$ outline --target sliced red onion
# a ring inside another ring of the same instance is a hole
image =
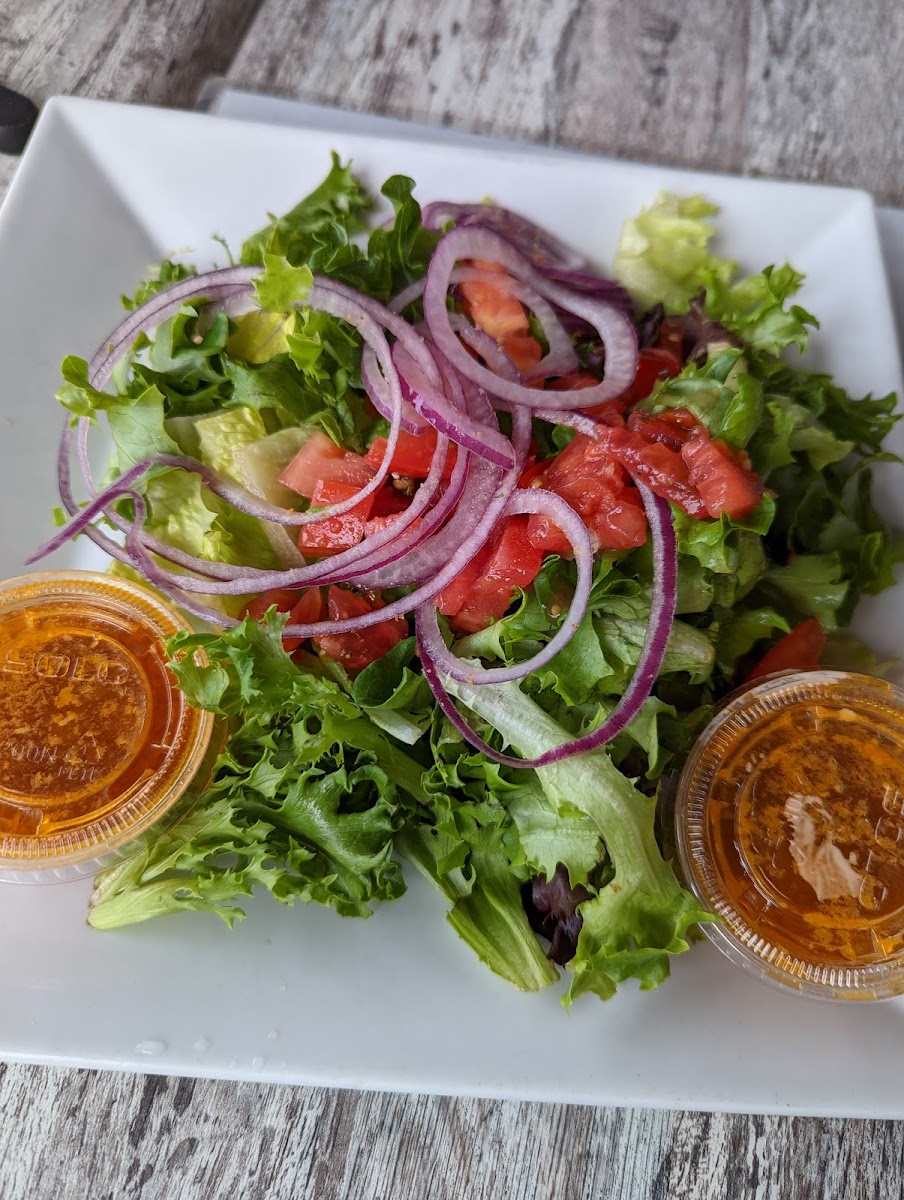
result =
[[[478,735],[459,712],[444,685],[440,673],[419,628],[418,635],[418,652],[427,681],[441,710],[469,743],[497,763],[515,768],[535,768],[545,766],[603,746],[620,733],[637,715],[650,694],[662,667],[672,626],[677,599],[677,545],[670,508],[665,501],[655,496],[644,485],[638,485],[651,528],[653,549],[654,574],[652,600],[649,621],[639,661],[629,685],[613,711],[597,730],[553,748],[536,758],[524,759],[499,752]],[[478,688],[481,678],[475,673],[473,684],[457,685],[456,690],[466,702],[469,685]]]
[[[462,314],[449,312],[450,327],[460,336],[462,342],[480,356],[495,374],[501,378],[515,382],[520,381],[520,373],[510,358],[492,336],[470,323]]]
[[[405,308],[423,295],[425,284],[425,277],[414,281],[405,288],[399,293],[389,302],[388,306],[391,311],[401,314]]]
[[[450,222],[460,227],[477,226],[492,230],[506,238],[522,253],[540,267],[557,266],[574,269],[582,268],[587,261],[584,256],[540,226],[512,210],[493,204],[459,204],[447,201],[439,201],[427,205],[422,211],[422,223],[427,229],[440,230]]]
[[[237,567],[201,559],[186,553],[143,531],[141,537],[143,545],[157,556],[180,567],[209,578],[234,579]],[[97,496],[90,466],[87,441],[90,424],[87,419],[81,419],[76,430],[78,456],[83,480],[91,496]],[[112,509],[105,509],[104,516],[109,523],[124,533],[129,531],[132,524]],[[71,516],[81,511],[69,487],[63,496],[62,475],[60,488],[64,506]],[[189,469],[208,471],[193,459],[185,459]],[[61,442],[60,451],[68,472],[68,451]],[[100,545],[90,528],[81,531]],[[254,498],[249,495],[248,500],[253,504]],[[146,460],[151,466],[152,460]]]
[[[108,382],[115,366],[139,335],[155,328],[174,315],[186,304],[199,300],[222,301],[232,299],[251,292],[254,280],[263,268],[256,266],[244,266],[227,268],[189,277],[154,295],[142,306],[128,314],[112,332],[95,354],[89,365],[88,377],[93,387],[102,390]]]
[[[520,679],[550,662],[569,642],[583,619],[589,598],[592,582],[593,551],[587,527],[571,506],[556,494],[543,489],[518,489],[512,494],[505,511],[506,516],[527,513],[541,513],[553,521],[574,547],[577,570],[576,587],[569,610],[553,638],[531,658],[510,666],[489,669],[455,656],[446,646],[441,635],[435,606],[430,604],[420,606],[415,615],[418,641],[438,670],[456,681],[477,684],[509,682]]]
[[[530,436],[530,418],[524,409],[513,417],[513,443],[516,454],[516,466],[505,474],[484,459],[473,459],[464,487],[455,510],[447,524],[435,535],[421,544],[394,567],[387,570],[364,574],[359,579],[360,585],[370,588],[398,587],[414,583],[423,584],[444,572],[446,565],[463,544],[471,547],[471,556],[477,553],[491,533],[502,512],[509,496],[515,488],[528,452]],[[479,413],[481,404],[488,420],[496,418],[486,397],[478,393],[474,398]],[[445,581],[450,583],[456,572]],[[409,611],[416,607],[412,602]]]
[[[495,272],[469,267],[453,270],[451,277],[451,284],[478,282],[494,287],[516,298],[536,317],[540,324],[549,347],[548,353],[537,363],[520,374],[524,382],[569,374],[578,369],[579,364],[571,338],[559,319],[553,307],[540,296],[537,291],[503,272]]]
[[[562,425],[573,429],[580,433],[593,438],[597,437],[601,424],[610,424],[602,418],[597,419],[578,413],[562,410],[539,408],[534,413],[535,417],[555,425]]]
[[[361,368],[363,386],[368,396],[378,413],[386,419],[391,420],[392,412],[388,388],[379,370],[376,356],[370,347],[365,347],[362,355]],[[403,402],[400,420],[401,428],[414,435],[422,433],[428,428],[428,422],[415,410],[406,398]]]
[[[418,489],[410,505],[391,525],[366,539],[351,551],[333,556],[320,565],[325,571],[317,579],[321,584],[357,581],[366,572],[385,569],[405,556],[442,526],[459,501],[469,469],[469,457],[465,451],[458,455],[445,491],[435,500],[442,481],[442,473],[447,457],[448,441],[440,435],[437,449],[427,478]]]
[[[514,467],[514,451],[508,438],[487,424],[472,419],[444,395],[442,390],[433,386],[404,347],[397,342],[393,348],[393,358],[401,380],[407,385],[409,401],[416,411],[438,431],[468,450],[505,469]]]
[[[637,336],[632,323],[624,313],[608,304],[550,282],[503,238],[487,229],[452,229],[439,243],[430,262],[424,294],[424,315],[436,346],[462,374],[493,394],[516,404],[537,405],[537,390],[504,379],[474,360],[457,338],[450,324],[446,301],[453,271],[460,260],[477,258],[501,263],[512,276],[533,288],[548,301],[588,321],[596,329],[606,349],[606,372],[601,384],[559,396],[554,392],[544,392],[543,401],[545,408],[574,408],[579,398],[581,408],[603,403],[623,393],[633,382],[637,367]]]
[[[618,282],[586,271],[547,267],[542,270],[546,277],[571,289],[589,295],[621,309],[629,315],[634,312],[634,303],[626,289]]]

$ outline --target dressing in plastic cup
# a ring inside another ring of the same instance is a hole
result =
[[[679,863],[688,887],[720,920],[702,927],[707,936],[733,961],[766,981],[818,998],[879,1000],[904,993],[904,691],[880,679],[841,671],[819,670],[769,677],[729,700],[701,735],[683,771],[676,799],[676,833]]]
[[[207,759],[214,717],[189,705],[166,665],[165,639],[190,626],[152,591],[128,581],[102,574],[75,572],[31,575],[0,584],[0,879],[43,882],[90,874],[129,851],[130,842],[174,813]]]

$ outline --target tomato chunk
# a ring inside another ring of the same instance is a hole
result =
[[[298,590],[290,589],[273,589],[246,603],[239,612],[241,617],[249,616],[260,623],[270,606],[275,606],[279,612],[289,614],[288,624],[310,624],[320,620],[322,612],[322,600],[319,588],[312,587]],[[282,640],[284,648],[289,654],[300,645],[304,639],[284,636]]]
[[[366,523],[370,516],[373,500],[372,494],[345,513],[327,517],[300,527],[298,546],[301,551],[322,555],[335,553],[352,548],[362,540]],[[359,491],[361,487],[335,482],[317,481],[311,499],[314,506],[324,506],[334,504],[349,499]]]
[[[502,347],[514,365],[520,372],[540,362],[542,356],[542,348],[537,340],[528,334],[514,333],[507,336],[502,343]]]
[[[567,537],[546,515],[538,513],[531,513],[528,519],[527,537],[531,544],[545,555],[554,554],[564,557],[570,557],[573,553],[573,548]]]
[[[558,377],[547,382],[546,386],[548,390],[563,391],[581,390],[585,388],[597,385],[600,381],[598,377],[587,371],[578,371],[567,375]]]
[[[724,513],[735,520],[749,516],[757,507],[765,494],[763,483],[725,443],[702,435],[687,442],[681,449],[681,456],[688,467],[690,484],[696,489],[709,516],[716,518]]]
[[[469,314],[475,325],[485,331],[502,345],[513,334],[528,334],[529,324],[527,313],[519,300],[507,292],[488,283],[474,281],[459,284],[459,290]],[[499,264],[475,260],[473,265],[482,269],[506,273]]]
[[[362,457],[337,445],[323,433],[314,431],[293,459],[284,469],[278,478],[282,484],[301,495],[313,500],[314,490],[318,482],[363,486],[373,477],[374,471]]]
[[[639,433],[648,441],[657,441],[676,451],[680,452],[682,446],[693,437],[706,432],[690,411],[682,407],[676,407],[656,414],[637,409],[632,412],[627,421],[627,427]]]
[[[408,625],[404,617],[397,616],[359,630],[321,635],[313,640],[320,653],[351,670],[362,669],[383,656],[408,634]],[[327,598],[329,617],[335,621],[356,617],[383,607],[383,602],[376,593],[361,594],[330,585]]]
[[[461,603],[450,617],[450,624],[457,633],[472,633],[484,628],[504,615],[514,597],[516,589],[529,587],[542,566],[543,553],[530,543],[527,533],[527,517],[515,516],[507,520],[486,557],[475,572],[473,560],[466,572],[467,578],[459,588],[457,594],[462,596]]]
[[[495,537],[491,536],[487,543],[475,554],[465,568],[434,597],[434,604],[444,616],[451,617],[459,612],[477,580],[487,567],[495,545]]]
[[[429,473],[437,444],[437,431],[431,427],[418,434],[412,434],[404,430],[400,430],[396,447],[390,465],[390,472],[395,475],[413,479],[424,480]],[[375,472],[382,462],[386,452],[387,438],[376,436],[363,460]],[[454,466],[457,450],[456,445],[450,445],[443,471],[443,476],[448,478]]]
[[[682,365],[681,358],[667,349],[652,348],[639,351],[637,368],[634,379],[628,389],[613,401],[587,410],[591,415],[603,415],[612,406],[617,404],[622,412],[643,400],[652,393],[657,382],[663,379],[676,376],[681,373]]]
[[[595,440],[579,433],[560,454],[546,463],[545,480],[546,486],[567,501],[587,525],[597,549],[616,551],[633,548],[643,544],[647,537],[646,521],[638,493],[624,468],[603,440]],[[573,552],[570,542],[547,516],[533,513],[528,522],[528,537],[532,545],[544,552],[569,556]]]
[[[691,516],[698,517],[705,516],[707,511],[704,503],[691,481],[688,466],[680,453],[659,442],[648,442],[636,430],[608,428],[600,431],[599,441],[627,470],[634,480],[644,484],[655,494],[675,503]]]
[[[366,524],[364,532],[365,539],[371,537],[396,523],[402,514],[399,512],[372,517]],[[422,517],[417,517],[406,527],[405,534],[418,528],[422,521]]]
[[[405,511],[411,503],[411,497],[403,492],[390,485],[386,485],[375,492],[371,514],[372,518],[395,515]]]
[[[795,627],[770,648],[757,665],[747,676],[747,683],[775,672],[792,669],[801,670],[815,669],[819,664],[827,642],[827,635],[819,621],[814,618],[809,618]]]

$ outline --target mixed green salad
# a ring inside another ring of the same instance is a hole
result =
[[[395,175],[382,187],[395,218],[373,226],[374,198],[337,158],[321,186],[248,239],[227,268],[201,276],[190,264],[168,261],[124,303],[128,316],[91,363],[68,357],[59,399],[74,417],[65,445],[87,473],[86,431],[104,414],[115,447],[107,475],[78,500],[65,467],[61,538],[87,532],[117,559],[113,569],[147,580],[207,623],[170,643],[174,674],[190,702],[225,717],[229,735],[197,804],[96,881],[89,921],[101,930],[192,908],[235,922],[252,892],[267,891],[282,904],[313,901],[358,918],[404,893],[406,871],[419,869],[447,900],[449,923],[495,973],[528,991],[570,976],[567,1004],[586,991],[606,1000],[624,980],[655,988],[706,914],[677,880],[670,861],[668,798],[687,751],[722,697],[756,672],[818,663],[865,665],[866,651],[841,636],[861,595],[891,586],[904,539],[886,529],[871,501],[871,471],[894,420],[895,397],[853,399],[829,378],[795,365],[817,321],[792,301],[803,278],[786,264],[746,278],[711,249],[716,209],[701,197],[662,196],[625,224],[610,280],[544,231],[496,205],[433,204],[421,212],[410,179]]]

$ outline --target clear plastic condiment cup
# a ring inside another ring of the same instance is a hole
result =
[[[209,763],[214,717],[189,705],[166,664],[165,639],[190,626],[157,594],[130,581],[97,573],[75,571],[29,575],[0,584],[0,879],[21,882],[54,882],[92,873],[138,847],[142,834],[184,811]]]
[[[689,889],[720,919],[703,927],[707,936],[729,959],[760,979],[806,996],[846,1000],[877,1000],[904,993],[904,690],[868,675],[820,669],[767,678],[729,699],[701,735],[684,768],[676,794],[676,836],[679,865]]]

